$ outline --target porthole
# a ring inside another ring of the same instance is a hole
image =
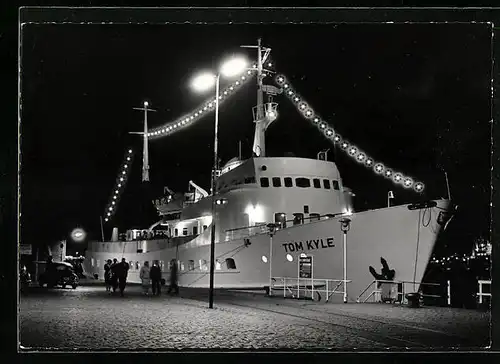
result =
[[[291,254],[287,254],[286,257],[289,262],[292,262],[293,260],[293,256]]]

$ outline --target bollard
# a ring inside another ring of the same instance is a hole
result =
[[[413,308],[419,308],[420,306],[420,294],[417,292],[413,292],[415,293],[409,293],[405,295],[408,301],[408,307]]]

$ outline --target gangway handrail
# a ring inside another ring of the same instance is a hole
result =
[[[279,280],[283,283],[283,286],[272,284],[269,290],[283,290],[283,298],[286,298],[286,293],[289,292],[293,298],[300,298],[300,293],[301,289],[305,291],[305,295],[311,294],[311,299],[314,299],[314,293],[317,293],[319,297],[318,300],[321,300],[320,292],[325,294],[325,302],[328,302],[333,294],[342,294],[345,292],[337,290],[342,286],[353,281],[351,280],[344,280],[324,278],[311,278],[289,277],[272,277],[272,282]],[[332,287],[330,283],[336,284],[333,290],[328,287]]]

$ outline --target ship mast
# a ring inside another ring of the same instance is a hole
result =
[[[257,105],[253,109],[253,113],[255,126],[255,130],[253,148],[253,156],[262,157],[266,156],[265,139],[265,132],[269,125],[276,119],[275,104],[269,103],[265,105],[264,102],[264,87],[267,91],[268,86],[263,86],[263,79],[265,76],[262,71],[271,72],[264,69],[263,65],[270,53],[271,49],[261,46],[261,40],[259,37],[257,46],[241,46],[247,48],[257,48],[258,52],[257,63]]]
[[[149,103],[145,100],[143,108],[132,108],[135,110],[139,110],[144,111],[144,127],[143,132],[131,132],[130,134],[143,134],[143,157],[142,178],[142,182],[149,182],[149,166],[148,143],[148,130],[147,117],[148,112],[152,112],[157,111],[148,107]]]

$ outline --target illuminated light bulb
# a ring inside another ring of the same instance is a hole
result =
[[[183,126],[186,122],[184,119],[182,122]]]
[[[289,90],[288,93],[289,95],[293,95],[293,91],[291,90]]]
[[[129,153],[132,153],[132,150],[130,148]]]
[[[301,110],[307,109],[305,108],[307,107],[305,103],[301,103],[299,106]]]
[[[309,109],[308,108],[305,113],[307,117],[312,117],[313,113],[313,111]]]
[[[325,123],[321,123],[320,126],[322,129],[326,128],[326,124]]]
[[[326,131],[327,136],[328,135],[329,136],[333,135],[333,130],[329,129]]]
[[[299,102],[301,100],[297,97],[295,97],[294,100],[295,102]]]
[[[108,220],[108,218],[105,218],[105,222],[109,221]]]
[[[130,161],[130,157],[127,157],[127,161]]]
[[[284,78],[281,76],[280,75],[277,79],[278,84],[279,83],[283,83],[284,82]]]
[[[121,186],[121,184],[118,184],[118,188],[122,187]]]
[[[365,155],[362,153],[360,153],[359,155],[358,153],[357,160],[361,162],[365,159]]]
[[[394,181],[397,182],[401,182],[402,180],[403,179],[401,174],[400,173],[396,173],[393,178],[394,178]]]
[[[220,101],[223,97],[224,96],[219,96]]]
[[[351,147],[349,150],[349,154],[353,155],[357,153],[357,149],[355,147]]]
[[[340,141],[340,137],[336,135],[334,138],[335,143],[336,142],[339,142]]]
[[[209,108],[210,106],[210,109],[213,105],[211,101],[208,105]]]
[[[386,170],[385,172],[385,176],[388,177],[390,177],[391,176],[393,172],[390,170]]]
[[[109,207],[109,211],[112,211],[114,209],[111,207]]]
[[[404,187],[408,188],[412,186],[413,184],[413,182],[411,178],[405,178],[403,183]]]
[[[237,81],[236,80],[235,85],[239,85],[240,83],[241,82]]]
[[[124,179],[122,178],[120,178],[120,180],[122,183]]]
[[[116,199],[117,197],[118,196],[114,196],[113,199]]]
[[[316,117],[312,120],[316,123],[320,122],[319,121],[319,118]]]
[[[112,215],[108,212],[107,215],[108,216]]]
[[[284,84],[283,87],[284,89],[285,87],[285,89],[289,87],[289,85],[288,84]]]
[[[198,112],[197,111],[194,115],[196,118],[198,116]]]
[[[258,67],[257,66],[256,64],[252,64],[254,65],[252,66],[254,69]],[[249,72],[250,72],[250,71],[249,70]]]
[[[341,146],[342,146],[342,148],[346,149],[348,146],[349,145],[345,142],[343,142]]]
[[[193,120],[194,118],[194,116],[192,116],[191,115],[190,120]]]
[[[124,168],[128,168],[128,165],[125,165]]]
[[[415,185],[415,191],[420,192],[422,192],[424,190],[424,186],[423,183],[419,182],[418,181]]]
[[[234,88],[235,87],[231,86],[228,88],[232,91]]]
[[[126,171],[123,171],[122,174],[126,174]]]
[[[272,63],[270,61],[268,64],[268,67],[272,67]]]
[[[252,73],[249,69],[249,71],[247,71],[247,74],[250,75]]]
[[[375,167],[375,171],[378,173],[382,173],[384,169],[384,166],[383,165],[379,163],[379,165],[378,163]]]
[[[178,125],[173,125],[173,128],[176,128],[177,126]]]
[[[242,75],[244,76],[241,76],[241,79],[244,80],[246,79],[246,76]]]
[[[374,162],[371,158],[367,158],[365,162],[368,166],[371,166]]]

